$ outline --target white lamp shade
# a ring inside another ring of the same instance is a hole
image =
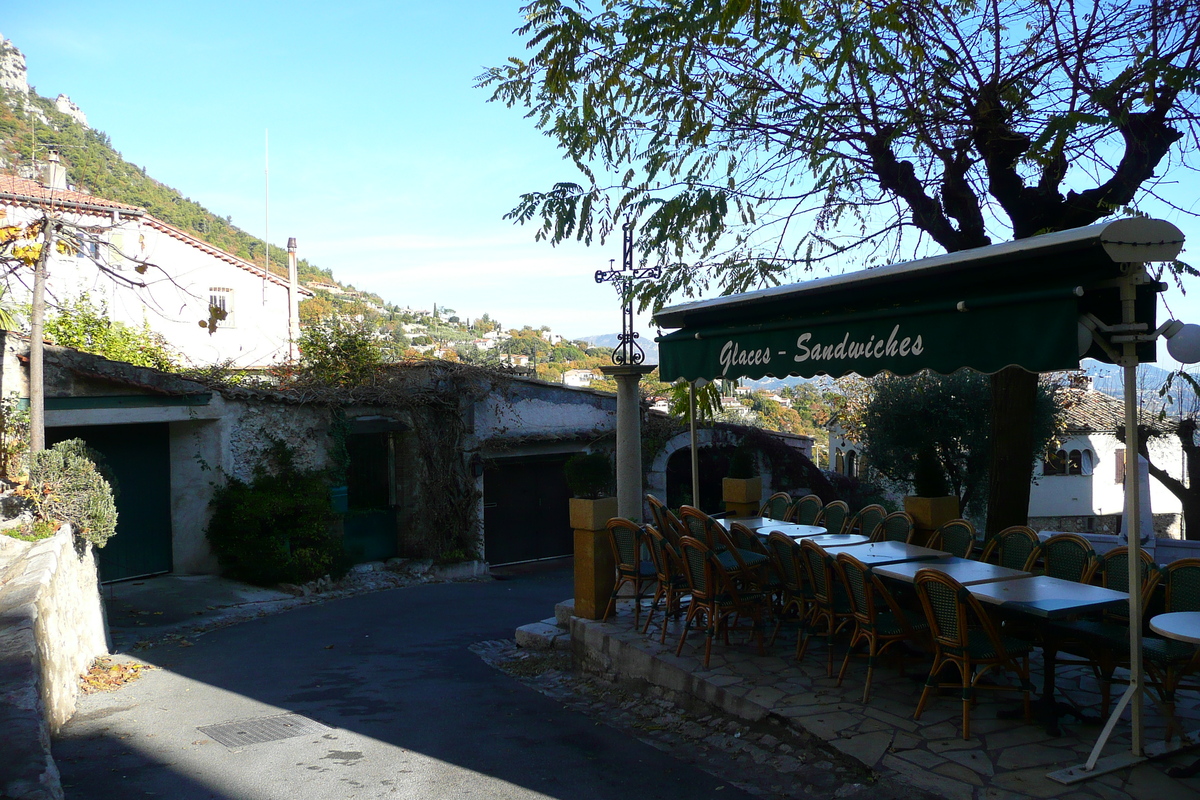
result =
[[[1200,362],[1200,325],[1192,324],[1187,324],[1167,340],[1167,349],[1170,355],[1177,361],[1184,363],[1195,363]]]
[[[1091,329],[1079,322],[1077,334],[1078,351],[1079,357],[1083,357],[1091,347],[1093,342],[1093,337]]]

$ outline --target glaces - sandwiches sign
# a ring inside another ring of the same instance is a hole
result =
[[[869,359],[902,358],[921,355],[925,349],[921,335],[911,336],[901,336],[900,325],[896,324],[886,339],[872,335],[865,341],[851,341],[849,332],[845,332],[840,341],[835,337],[826,342],[814,341],[814,333],[804,332],[797,337],[793,351],[781,350],[773,353],[770,347],[746,349],[731,339],[722,346],[719,357],[723,376],[727,375],[732,367],[770,365],[773,355],[789,363],[784,372],[791,370],[791,364],[812,361],[835,361]]]

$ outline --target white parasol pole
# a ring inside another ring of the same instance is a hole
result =
[[[1137,381],[1137,343],[1132,341],[1123,343],[1123,366],[1126,442],[1125,495],[1128,524],[1127,536],[1128,542],[1129,629],[1131,728],[1131,754],[1135,759],[1143,756],[1142,683],[1143,679],[1141,618],[1142,614],[1140,555],[1141,543],[1139,445]],[[1120,285],[1123,324],[1131,327],[1137,322],[1135,304],[1137,284],[1145,277],[1144,266],[1131,264],[1127,275]]]
[[[700,507],[699,492],[699,473],[697,439],[697,424],[696,420],[697,406],[696,396],[697,384],[705,379],[699,379],[689,383],[689,411],[690,433],[691,478],[692,486],[692,505],[698,508]]]

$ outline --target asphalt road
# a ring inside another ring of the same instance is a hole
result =
[[[78,712],[53,743],[68,800],[145,797],[304,800],[308,798],[614,798],[746,798],[751,796],[620,732],[567,709],[483,663],[468,647],[478,641],[511,638],[515,627],[551,615],[555,603],[570,595],[570,571],[559,569],[488,582],[423,585],[331,601],[240,624],[193,638],[190,647],[173,642],[134,654],[138,660],[160,667],[118,691],[82,697]],[[231,748],[212,740],[197,728],[221,723],[250,721],[290,713],[300,714],[332,728],[313,734]]]

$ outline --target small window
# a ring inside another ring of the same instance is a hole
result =
[[[846,475],[852,477],[858,477],[857,453],[851,450],[846,456]]]
[[[1094,455],[1090,449],[1083,449],[1081,455],[1081,474],[1085,476],[1089,476],[1093,474],[1094,470],[1094,463],[1095,459]]]
[[[845,466],[845,460],[843,452],[837,449],[835,457],[835,464],[834,471],[839,474],[844,474]]]
[[[1068,456],[1068,474],[1073,475],[1082,475],[1082,454],[1080,450],[1071,450]]]
[[[1117,448],[1115,451],[1115,484],[1123,484],[1125,480],[1125,448]]]
[[[232,289],[220,287],[214,287],[210,290],[209,301],[210,311],[215,308],[224,313],[224,318],[217,321],[217,328],[227,328],[234,327],[234,308],[232,300]]]
[[[1043,462],[1043,475],[1049,476],[1056,475],[1063,475],[1067,474],[1067,466],[1068,456],[1065,450],[1058,450],[1049,452]]]

